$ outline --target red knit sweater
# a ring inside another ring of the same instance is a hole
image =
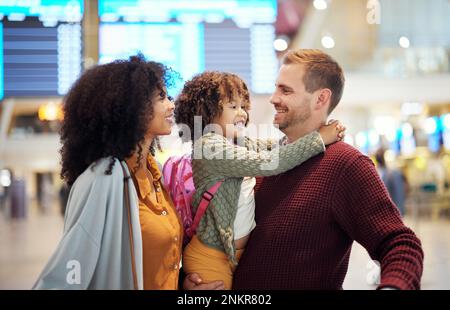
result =
[[[371,160],[346,143],[339,142],[327,147],[326,152],[281,175],[259,179],[256,188],[256,221],[257,225],[252,234],[234,276],[234,289],[341,289],[347,271],[351,247],[354,240],[366,248],[371,257],[381,263],[381,287],[388,286],[400,289],[419,289],[422,271],[423,255],[420,241],[410,229],[404,226],[399,214],[379,176]]]

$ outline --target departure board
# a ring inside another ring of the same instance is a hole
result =
[[[277,6],[277,0],[174,0],[99,0],[99,12],[100,20],[105,22],[116,21],[120,18],[124,18],[128,21],[147,21],[151,22],[160,21],[167,21],[171,19],[175,19],[187,21],[193,21],[204,20],[207,22],[219,22],[224,19],[233,19],[239,24],[262,23],[274,23],[276,18]]]
[[[150,60],[156,60],[165,64],[178,72],[185,77],[189,77],[204,69],[202,45],[198,44],[203,38],[203,27],[198,24],[164,23],[109,23],[100,25],[99,40],[100,54],[99,63],[106,63],[118,59],[125,59],[134,54],[141,52]]]
[[[0,3],[0,14],[4,17],[11,21],[23,21],[26,17],[33,16],[37,17],[47,26],[56,26],[56,22],[80,22],[83,14],[83,0],[2,0]]]
[[[253,93],[270,93],[273,89],[278,67],[278,63],[273,46],[275,35],[274,22],[276,18],[276,0],[253,1],[229,0],[206,1],[200,0],[168,0],[164,1],[152,0],[141,1],[99,0],[100,32],[99,37],[100,62],[104,63],[116,59],[123,59],[140,51],[149,59],[162,62],[177,71],[185,81],[189,79],[195,74],[207,70],[216,70],[236,73],[246,81]]]
[[[4,79],[3,60],[3,41],[0,39],[0,100],[2,100],[4,96]],[[0,38],[2,38],[3,36],[3,26],[4,25],[0,24]]]
[[[2,32],[1,38],[2,52],[3,83],[2,87],[5,97],[57,96],[65,94],[81,72],[82,56],[82,38],[81,21],[83,9],[81,0],[72,0],[10,1],[6,0],[1,2],[0,9]]]

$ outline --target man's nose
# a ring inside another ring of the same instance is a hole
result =
[[[269,99],[270,103],[272,104],[276,104],[280,102],[279,97],[276,93],[273,93]]]

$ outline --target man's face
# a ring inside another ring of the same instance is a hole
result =
[[[273,123],[279,126],[279,129],[285,133],[290,128],[302,126],[311,116],[312,110],[312,104],[313,94],[309,93],[305,90],[305,86],[303,82],[304,70],[303,66],[298,64],[289,64],[287,65],[282,65],[277,78],[275,90],[270,99],[270,101],[274,106],[276,112]]]

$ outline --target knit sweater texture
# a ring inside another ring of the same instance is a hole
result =
[[[282,147],[271,141],[255,140],[245,137],[241,143],[235,144],[227,140],[224,136],[213,133],[207,133],[194,143],[192,164],[193,170],[193,178],[196,191],[193,198],[193,211],[196,212],[203,193],[219,181],[224,181],[210,203],[198,226],[197,235],[202,242],[208,246],[218,249],[226,253],[233,266],[237,264],[235,255],[236,251],[234,243],[234,221],[236,216],[241,185],[244,177],[267,176],[275,175],[289,170],[325,150],[325,146],[318,132],[314,132],[288,145]]]
[[[240,289],[341,289],[347,270],[353,241],[360,243],[368,252],[371,258],[381,263],[381,282],[378,288],[389,287],[400,289],[419,289],[423,265],[423,253],[420,241],[412,231],[404,225],[397,209],[392,201],[371,160],[346,143],[338,142],[328,147],[326,151],[288,172],[272,177],[258,178],[255,189],[256,209],[255,213],[256,227],[251,234],[246,249],[235,272],[233,288]],[[368,270],[360,270],[364,274]]]

